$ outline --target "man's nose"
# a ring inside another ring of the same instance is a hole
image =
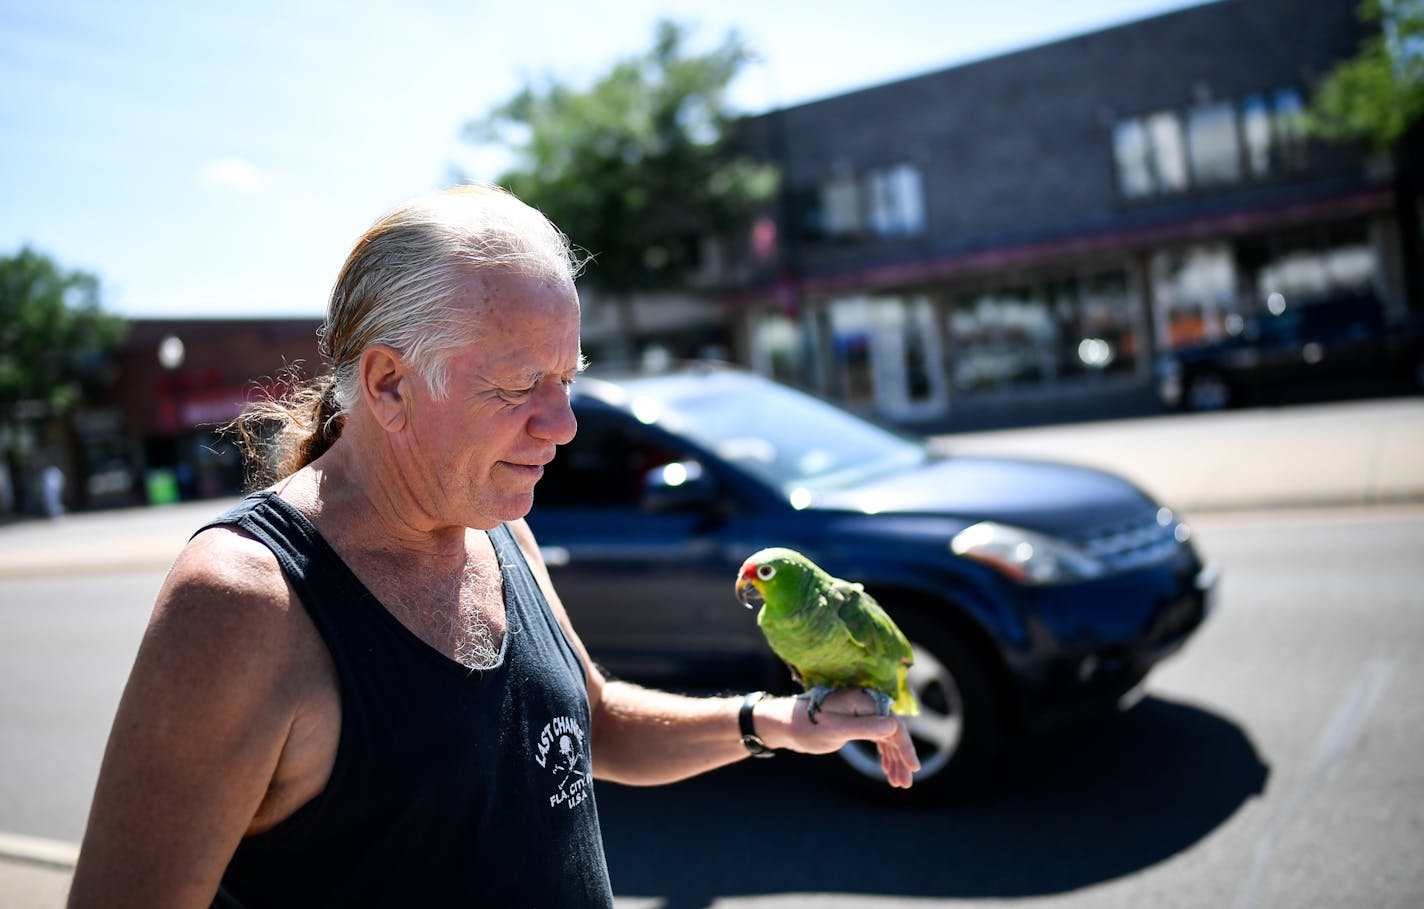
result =
[[[542,383],[537,392],[537,405],[529,421],[529,432],[536,437],[550,441],[559,446],[573,440],[577,427],[567,387],[555,380]]]

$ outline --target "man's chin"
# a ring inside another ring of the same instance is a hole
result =
[[[489,515],[494,518],[494,524],[505,523],[522,519],[531,511],[535,500],[534,492],[530,491],[522,494],[512,494],[503,496],[496,502],[490,503]]]

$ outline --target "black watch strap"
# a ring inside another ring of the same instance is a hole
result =
[[[743,744],[753,757],[764,758],[773,756],[776,752],[769,748],[755,732],[753,711],[756,705],[764,698],[768,696],[765,691],[754,691],[747,694],[742,703],[739,714],[739,724]]]

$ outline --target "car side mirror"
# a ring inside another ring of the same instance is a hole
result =
[[[650,471],[644,479],[641,500],[642,509],[649,513],[660,513],[702,510],[715,502],[715,486],[698,461],[680,461],[659,466]]]

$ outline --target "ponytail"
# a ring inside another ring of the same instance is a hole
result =
[[[235,434],[246,465],[247,484],[249,489],[263,488],[296,472],[314,461],[327,451],[339,437],[344,423],[344,416],[337,400],[335,377],[329,373],[305,383],[301,380],[298,370],[293,366],[284,375],[292,390],[285,395],[265,397],[252,401],[228,427]]]

